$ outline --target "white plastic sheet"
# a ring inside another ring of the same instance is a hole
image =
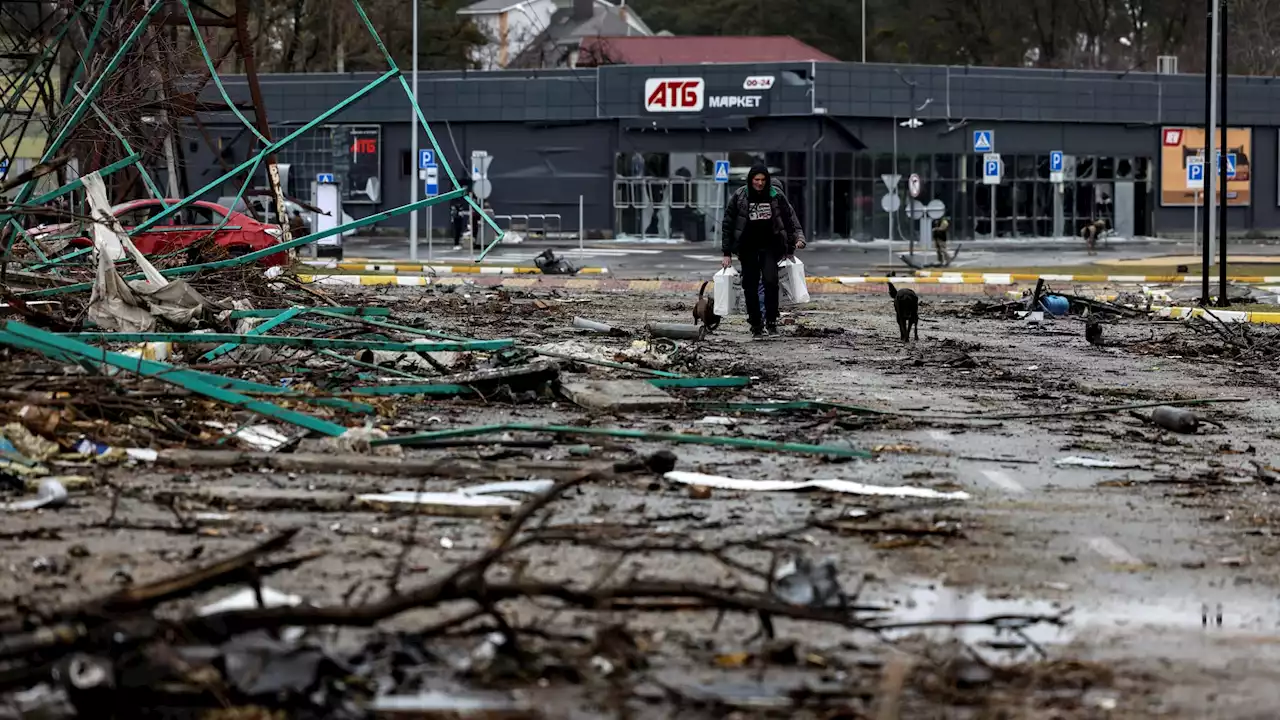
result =
[[[736,271],[731,267],[719,270],[713,277],[713,299],[715,312],[718,316],[726,317],[736,312],[737,308],[734,280],[737,275]]]
[[[778,263],[779,271],[779,300],[781,305],[787,305],[804,304],[810,302],[810,296],[806,286],[803,262],[797,259],[784,259]]]

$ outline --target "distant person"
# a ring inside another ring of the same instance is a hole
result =
[[[722,267],[730,268],[735,254],[741,263],[744,294],[751,332],[754,337],[777,334],[777,322],[779,314],[779,280],[778,261],[794,257],[800,232],[788,203],[771,182],[769,169],[760,163],[749,169],[747,185],[735,191],[726,204],[721,231]],[[759,286],[763,281],[765,299],[763,313],[758,298]]]
[[[453,233],[453,250],[461,250],[463,236],[468,225],[469,208],[465,194],[452,199],[450,203],[450,220]]]
[[[945,266],[949,264],[949,259],[947,253],[947,247],[948,233],[950,224],[948,216],[935,220],[932,224],[932,237],[938,262],[941,265]]]

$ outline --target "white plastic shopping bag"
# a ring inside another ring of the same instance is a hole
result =
[[[712,296],[715,312],[718,316],[726,317],[738,311],[738,305],[735,301],[740,293],[735,292],[735,281],[738,273],[731,267],[719,270],[713,277],[713,292]]]
[[[784,259],[778,263],[779,271],[779,301],[780,305],[804,304],[810,302],[810,296],[806,286],[803,263],[797,259],[790,260]]]

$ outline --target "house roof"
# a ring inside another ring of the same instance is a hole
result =
[[[583,38],[579,65],[623,64],[644,65],[685,65],[713,63],[816,62],[840,62],[836,58],[790,36],[602,36]]]
[[[549,58],[558,60],[566,45],[575,46],[595,36],[624,37],[626,32],[635,31],[629,25],[629,20],[640,21],[636,16],[624,17],[617,7],[607,3],[595,2],[592,18],[584,20],[575,20],[573,8],[559,8],[552,16],[546,27],[511,63],[511,67],[540,66]]]
[[[477,14],[481,15],[505,12],[526,4],[531,0],[481,0],[457,11],[458,15],[470,15]]]

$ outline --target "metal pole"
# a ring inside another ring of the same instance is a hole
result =
[[[419,32],[419,0],[412,0],[412,67],[411,74],[412,96],[412,106],[410,114],[409,129],[411,136],[411,186],[410,203],[418,201],[419,164],[419,136],[416,113],[418,104]],[[410,259],[414,261],[418,260],[418,213],[415,209],[409,216],[409,247]]]
[[[1218,305],[1224,307],[1230,304],[1227,292],[1228,232],[1228,188],[1227,157],[1230,149],[1227,138],[1229,122],[1227,98],[1229,78],[1228,57],[1228,40],[1229,36],[1228,3],[1224,1],[1220,5],[1221,18],[1219,25],[1219,53],[1220,75],[1219,97],[1221,121],[1220,138],[1221,152],[1224,158],[1223,165],[1220,176],[1219,209],[1218,223],[1219,229],[1219,281],[1220,287]]]
[[[1193,204],[1193,244],[1197,251],[1200,251],[1199,217],[1198,219],[1202,192],[1195,191],[1195,200]]]
[[[1209,20],[1206,24],[1207,31],[1206,44],[1206,106],[1204,171],[1204,227],[1202,253],[1202,291],[1201,304],[1207,307],[1210,301],[1209,276],[1211,260],[1211,249],[1214,236],[1214,206],[1216,187],[1215,183],[1218,166],[1214,145],[1214,136],[1216,131],[1217,99],[1214,87],[1217,77],[1218,4],[1217,0],[1207,0]]]
[[[990,210],[991,214],[990,221],[990,232],[992,241],[996,239],[996,197],[997,193],[996,191],[997,185],[993,183],[990,187]]]
[[[898,149],[897,134],[898,121],[896,115],[893,119],[892,141],[893,159],[893,163],[890,175],[895,181],[892,187],[888,189],[891,195],[897,197],[897,191]],[[890,267],[893,263],[893,251],[892,246],[894,238],[894,221],[895,211],[889,210],[888,239],[888,255]],[[893,207],[891,199],[889,208]]]
[[[862,0],[861,7],[861,63],[867,63],[866,42],[866,31],[867,23],[866,0]]]
[[[433,260],[433,206],[428,206],[426,211],[427,213],[427,220],[426,233],[428,245],[428,256],[427,260],[430,264]]]
[[[584,195],[580,194],[579,201],[579,248],[581,252],[584,248],[585,235],[584,216]]]

